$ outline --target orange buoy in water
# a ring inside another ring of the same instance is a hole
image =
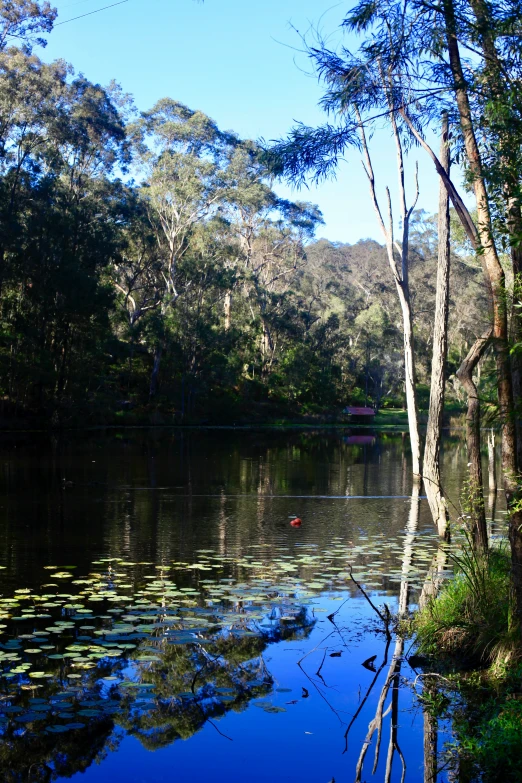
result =
[[[291,519],[290,525],[293,527],[299,527],[302,525],[302,521],[300,518],[296,518],[292,520]]]

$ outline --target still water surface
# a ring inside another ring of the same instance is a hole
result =
[[[87,783],[165,781],[287,781],[305,783],[424,780],[424,753],[433,754],[436,736],[414,694],[422,687],[407,659],[410,642],[385,638],[380,620],[350,578],[350,570],[377,606],[387,604],[392,612],[415,606],[437,544],[425,499],[412,500],[408,441],[404,436],[333,431],[313,432],[131,430],[66,436],[62,438],[11,436],[0,443],[0,736],[0,768],[3,781],[81,780]],[[446,488],[455,503],[467,462],[462,442],[447,440],[442,458]],[[448,739],[447,727],[440,726],[438,748]],[[298,529],[289,524],[295,515],[303,521]]]

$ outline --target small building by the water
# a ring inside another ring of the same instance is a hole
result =
[[[376,414],[375,410],[369,407],[364,407],[348,406],[344,409],[343,413],[350,415],[350,423],[366,424],[372,424]]]

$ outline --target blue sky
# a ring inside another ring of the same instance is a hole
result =
[[[126,92],[132,93],[140,111],[150,108],[158,98],[168,96],[203,111],[216,120],[221,128],[234,130],[243,137],[272,139],[284,135],[295,120],[318,125],[325,117],[316,105],[322,92],[310,73],[306,57],[299,52],[300,40],[292,25],[302,33],[318,23],[323,33],[335,35],[340,21],[352,2],[337,3],[333,0],[204,0],[131,0],[97,14],[57,26],[41,55],[46,61],[62,57],[93,81],[106,85],[114,77]],[[326,221],[317,234],[333,240],[352,243],[370,236],[382,241],[369,198],[367,182],[357,152],[352,151],[340,167],[337,179],[295,194],[282,184],[277,189],[281,194],[318,203]],[[383,131],[372,139],[372,152],[380,194],[389,183],[393,195],[397,179],[394,148],[387,132]],[[408,163],[409,185],[412,194],[414,159],[419,159],[421,193],[418,206],[432,212],[437,210],[438,182],[431,164],[420,149]],[[61,22],[100,8],[115,0],[55,0]]]

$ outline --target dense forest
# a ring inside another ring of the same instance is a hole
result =
[[[45,63],[31,51],[31,36],[52,26],[53,10],[18,4],[19,18],[2,3],[2,50],[0,54],[0,324],[0,376],[3,420],[66,425],[131,421],[228,421],[305,414],[338,414],[347,403],[404,406],[400,312],[384,248],[368,239],[351,246],[319,239],[323,217],[316,205],[282,199],[257,143],[221,129],[202,111],[186,107],[169,96],[141,114],[117,84],[95,85],[65,62]],[[426,407],[437,257],[436,221],[418,209],[411,228],[413,312],[419,359],[420,404]],[[452,378],[470,343],[487,317],[487,303],[479,264],[463,241],[454,241],[448,377]],[[460,385],[452,381],[449,396],[462,401]],[[20,48],[14,35],[26,39]]]

